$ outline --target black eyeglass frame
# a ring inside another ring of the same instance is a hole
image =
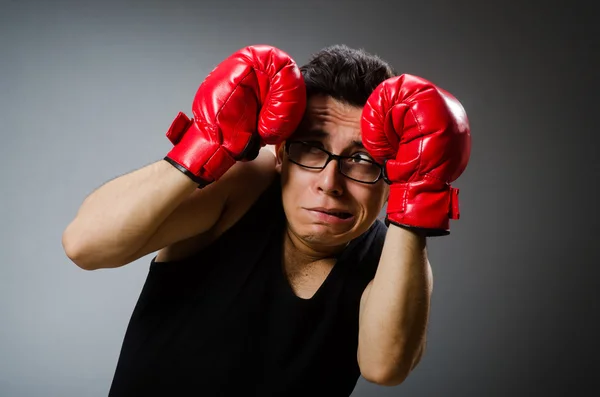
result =
[[[375,165],[380,169],[380,173],[374,181],[370,182],[361,181],[353,178],[343,173],[341,160],[354,158],[354,156],[343,156],[334,154],[320,147],[305,141],[297,140],[288,140],[285,144],[285,151],[288,157],[289,161],[304,168],[311,169],[322,170],[333,160],[337,160],[338,164],[338,170],[340,174],[349,179],[359,183],[370,184],[376,184],[380,179],[384,179],[386,183],[390,184],[390,183],[385,170],[385,166],[380,164],[373,160],[362,159]],[[328,157],[324,165],[320,167],[307,166],[299,163],[291,159],[289,155],[289,148],[292,143],[300,143],[320,150],[328,155]]]

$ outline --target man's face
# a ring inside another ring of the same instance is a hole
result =
[[[314,249],[330,251],[342,247],[368,229],[376,219],[386,200],[389,190],[387,185],[381,178],[376,184],[365,184],[347,178],[339,172],[338,161],[332,159],[323,170],[306,169],[289,161],[284,149],[284,145],[277,147],[277,167],[281,175],[283,204],[288,222],[289,231],[297,238]],[[346,105],[330,97],[316,96],[309,99],[304,119],[291,139],[296,140],[308,141],[334,154],[349,156],[361,153],[368,156],[368,152],[362,147],[361,140],[360,121],[362,108]],[[340,216],[324,213],[323,211],[346,213]]]

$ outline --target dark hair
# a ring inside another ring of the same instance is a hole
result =
[[[392,66],[377,56],[360,49],[354,49],[344,45],[333,45],[324,48],[312,55],[308,62],[300,68],[305,81],[308,97],[315,95],[326,95],[348,104],[361,107],[365,105],[369,96],[381,82],[396,75]]]

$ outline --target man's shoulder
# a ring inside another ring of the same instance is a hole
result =
[[[350,242],[350,243],[342,255],[345,260],[359,264],[362,267],[376,267],[379,261],[383,248],[388,227],[381,220],[376,219],[370,227],[361,235]]]
[[[249,230],[257,232],[268,227],[272,224],[280,221],[283,215],[283,207],[281,201],[281,187],[278,174],[276,175],[265,188],[242,201],[235,203],[228,209],[219,222],[217,233],[220,235],[227,234],[231,234],[238,230],[248,231]]]
[[[376,219],[370,227],[364,234],[365,238],[369,241],[369,245],[378,248],[382,248],[388,228],[382,220]]]
[[[270,166],[270,158],[272,154],[262,151],[258,158],[252,162],[236,164],[226,177],[232,186],[229,190],[223,211],[215,224],[209,231],[189,239],[188,243],[190,247],[186,252],[186,257],[202,253],[207,249],[214,246],[222,247],[222,242],[243,238],[248,238],[254,236],[264,228],[266,220],[268,221],[277,210],[277,202],[281,197],[281,190],[278,173]]]

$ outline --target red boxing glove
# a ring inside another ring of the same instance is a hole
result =
[[[404,74],[389,79],[381,83],[370,96],[363,110],[361,122],[363,144],[376,161],[384,164],[385,179],[390,185],[386,222],[418,231],[426,236],[440,236],[450,234],[449,219],[459,219],[458,189],[450,186],[465,170],[470,157],[471,144],[470,125],[463,106],[452,95],[420,77]]]
[[[202,187],[216,181],[237,161],[250,161],[257,157],[260,147],[269,144],[276,144],[290,136],[298,126],[304,113],[306,104],[306,90],[304,80],[296,63],[285,52],[270,46],[258,45],[244,48],[234,53],[215,68],[198,88],[192,105],[193,119],[180,112],[173,122],[166,135],[175,146],[164,159],[183,172]]]

